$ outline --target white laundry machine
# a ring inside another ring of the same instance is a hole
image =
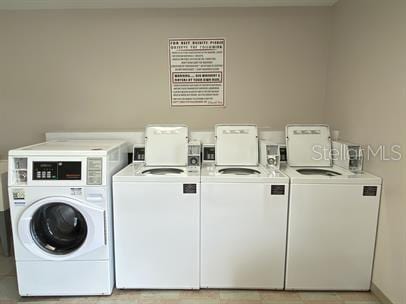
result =
[[[188,127],[172,125],[167,126],[157,125],[146,126],[145,139],[145,165],[131,164],[118,173],[113,178],[115,240],[116,288],[159,289],[199,289],[200,214],[200,170],[193,161],[193,168],[188,167]]]
[[[286,281],[286,289],[309,290],[369,290],[370,286],[376,234],[381,187],[381,179],[368,173],[357,174],[337,166],[332,166],[331,159],[331,145],[329,128],[325,125],[288,125],[286,129],[288,161],[288,166],[282,171],[290,177],[290,193],[287,256]]]
[[[111,294],[114,283],[111,176],[127,164],[127,145],[120,141],[112,141],[68,140],[69,141],[52,141],[9,151],[9,195],[19,294],[23,296],[86,295],[106,295]]]
[[[276,169],[268,169],[258,163],[258,144],[257,127],[253,125],[217,125],[215,129],[215,154],[216,163],[204,165],[201,172],[201,288],[240,288],[283,289],[284,285],[288,199],[289,178]]]

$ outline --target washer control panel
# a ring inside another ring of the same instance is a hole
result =
[[[135,144],[133,147],[133,162],[144,162],[145,160],[145,145],[141,144]]]
[[[214,162],[215,160],[215,145],[213,144],[203,144],[203,161],[204,163],[209,162]]]
[[[194,168],[200,168],[201,162],[201,143],[198,141],[190,141],[188,145],[188,166]]]
[[[32,180],[81,180],[81,161],[33,161]]]

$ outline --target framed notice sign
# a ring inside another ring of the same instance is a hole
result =
[[[225,43],[225,39],[169,39],[169,62],[170,80],[171,106],[224,106],[224,83]]]

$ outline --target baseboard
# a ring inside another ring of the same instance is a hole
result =
[[[379,300],[382,304],[395,304],[377,287],[373,282],[371,285],[371,291]]]

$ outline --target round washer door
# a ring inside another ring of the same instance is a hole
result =
[[[78,249],[82,246],[86,239],[88,229],[86,221],[82,213],[75,206],[60,202],[55,202],[43,205],[36,210],[31,219],[30,230],[32,236],[37,245],[46,252],[53,254],[68,254]]]
[[[68,259],[88,252],[105,244],[105,211],[85,204],[79,201],[65,197],[52,197],[42,199],[29,206],[22,215],[19,222],[18,227],[19,236],[25,247],[37,256],[53,260]]]

